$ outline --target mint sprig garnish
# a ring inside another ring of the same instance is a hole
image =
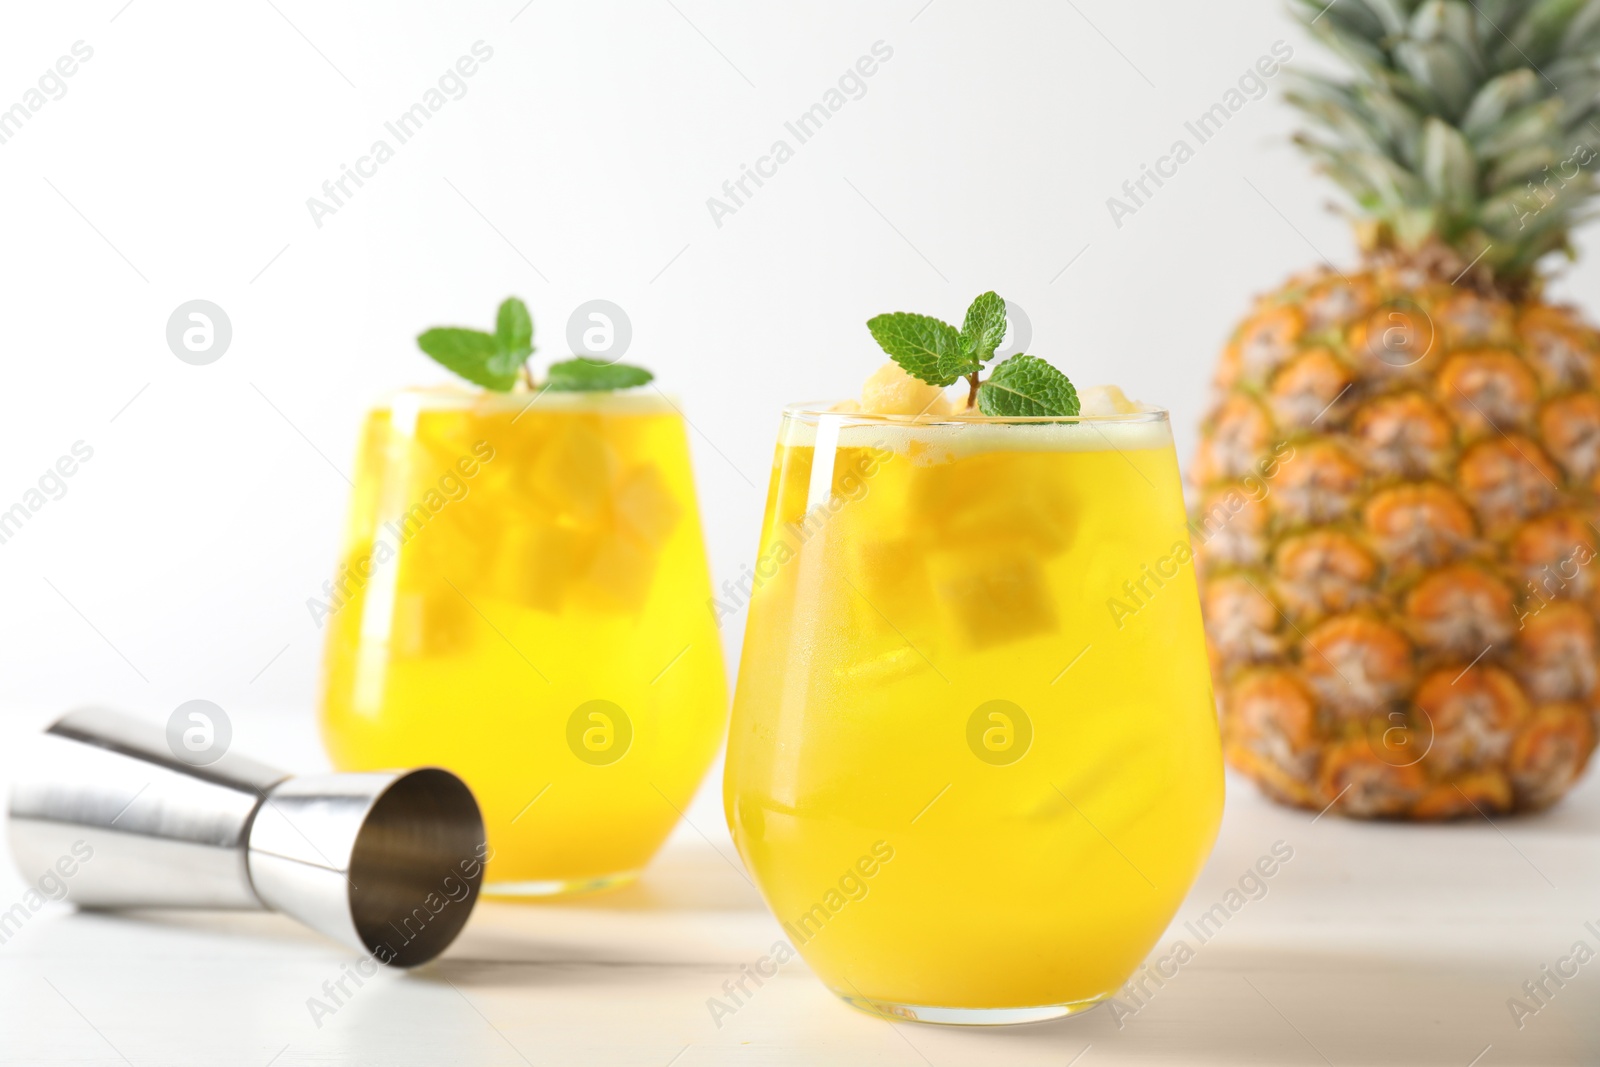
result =
[[[507,365],[507,359],[494,335],[470,329],[445,327],[430,329],[416,339],[422,350],[438,362],[466,380],[495,391],[509,391],[516,383],[521,360]]]
[[[1025,354],[1017,354],[996,365],[989,378],[980,385],[977,396],[979,410],[986,416],[1074,416],[1080,413],[1080,402],[1075,388],[1066,375],[1041,358]]]
[[[1004,300],[991,290],[977,297],[967,311],[963,333],[975,346],[977,358],[981,363],[990,360],[1003,341],[1007,328],[1007,318]]]
[[[654,375],[642,368],[620,364],[594,364],[581,357],[552,364],[546,382],[537,385],[527,364],[535,349],[533,343],[533,322],[524,301],[510,296],[498,308],[494,333],[459,327],[438,327],[419,334],[417,344],[426,354],[464,379],[496,392],[511,392],[519,381],[531,389],[572,392],[605,391],[635,387],[652,381]]]
[[[549,369],[549,375],[545,388],[554,391],[590,391],[624,389],[644,385],[653,379],[652,373],[642,368],[620,364],[595,364],[582,357],[552,364]]]
[[[965,333],[939,320],[915,313],[897,312],[877,316],[867,322],[868,328],[881,347],[909,374],[933,385],[947,386],[980,369],[982,364],[976,356],[974,343]]]
[[[965,377],[970,383],[967,405],[990,417],[1076,417],[1081,411],[1076,389],[1065,374],[1040,357],[1019,353],[997,364],[987,380],[979,380],[983,368],[994,356],[1007,331],[1005,301],[992,291],[980,295],[968,308],[962,330],[928,316],[898,311],[873,317],[866,325],[879,345],[906,373],[933,386],[946,387]]]
[[[533,327],[531,316],[525,304],[519,299],[512,297],[503,301],[497,312],[495,338],[501,352],[506,359],[515,359],[518,364],[525,363],[534,351],[532,343]]]

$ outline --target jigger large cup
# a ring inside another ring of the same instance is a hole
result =
[[[395,772],[327,774],[296,777],[230,752],[202,767],[175,756],[162,727],[101,708],[69,713],[47,729],[33,758],[25,759],[11,788],[8,822],[11,851],[25,879],[55,869],[67,887],[67,898],[85,908],[266,908],[282,912],[334,939],[396,966],[411,967],[438,956],[463,928],[478,896],[487,849],[483,820],[470,789],[452,773],[434,768]]]

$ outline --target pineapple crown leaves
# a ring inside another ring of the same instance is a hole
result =
[[[1600,181],[1600,0],[1337,0],[1291,0],[1297,16],[1353,69],[1354,76],[1342,79],[1297,72],[1288,99],[1319,128],[1295,139],[1403,249],[1415,250],[1435,239],[1469,259],[1477,257],[1498,277],[1510,283],[1526,277],[1546,253],[1569,250],[1568,235],[1585,218]]]

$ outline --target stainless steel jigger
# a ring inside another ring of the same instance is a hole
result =
[[[8,820],[11,851],[25,878],[38,878],[68,856],[67,898],[85,908],[187,907],[273,909],[386,963],[409,968],[441,953],[463,928],[478,896],[488,849],[478,804],[463,781],[443,769],[294,776],[229,752],[201,767],[174,756],[163,728],[113,711],[87,708],[67,714],[46,730],[36,756],[23,764],[11,789]]]

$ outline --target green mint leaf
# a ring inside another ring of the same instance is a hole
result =
[[[515,386],[532,351],[533,324],[526,305],[519,299],[510,296],[498,308],[495,334],[452,326],[431,329],[418,336],[418,344],[426,354],[466,380],[495,391],[508,392]]]
[[[983,415],[995,417],[1071,417],[1080,414],[1080,403],[1075,388],[1065,374],[1041,358],[1019,353],[999,363],[978,390],[978,406]]]
[[[932,385],[947,386],[982,368],[971,340],[952,326],[934,318],[913,313],[897,312],[876,316],[866,323],[874,338],[887,354],[910,375]]]
[[[965,335],[974,345],[976,358],[981,362],[987,362],[1003,342],[1007,327],[1005,303],[995,292],[991,291],[979,296],[968,309],[963,329]]]
[[[552,364],[549,369],[549,376],[545,388],[561,392],[579,392],[624,389],[643,385],[653,380],[653,373],[642,368],[623,364],[597,364],[580,357]]]
[[[487,333],[470,329],[448,327],[430,329],[418,336],[417,343],[424,352],[460,377],[489,389],[502,392],[510,391],[516,382],[520,362],[508,369],[495,359],[502,351],[497,338]]]
[[[525,361],[532,353],[533,323],[526,305],[517,297],[509,297],[501,304],[497,313],[496,338],[504,352],[510,357],[514,357],[519,364]]]

